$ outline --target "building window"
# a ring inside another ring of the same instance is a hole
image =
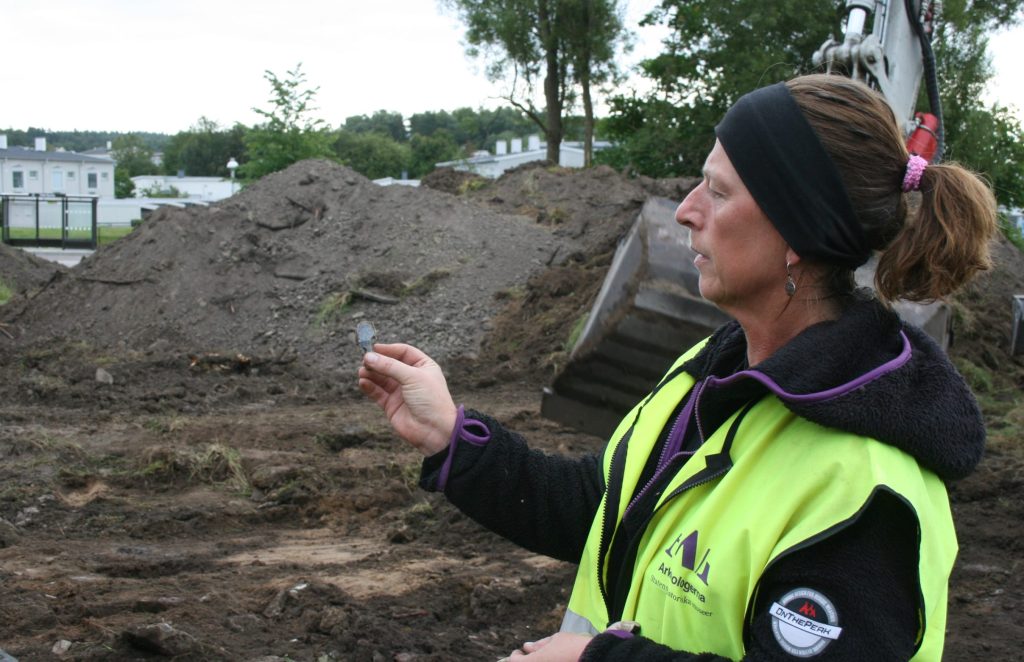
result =
[[[103,180],[108,180],[109,178],[109,173],[107,172],[102,172],[101,176]]]
[[[71,180],[75,179],[75,172],[73,171],[68,171],[67,174],[67,180]]]
[[[28,176],[29,180],[37,180],[38,178],[38,171],[36,170],[32,170],[28,171]]]
[[[98,184],[97,173],[87,173],[87,187],[91,189],[97,188]]]
[[[24,187],[24,171],[12,171],[12,187],[15,189],[19,189]]]

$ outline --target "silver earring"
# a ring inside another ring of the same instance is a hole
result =
[[[794,296],[797,288],[796,284],[792,276],[790,268],[790,264],[787,260],[786,266],[786,270],[787,274],[785,285],[785,290],[786,294],[790,297]]]

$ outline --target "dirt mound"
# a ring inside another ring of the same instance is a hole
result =
[[[27,252],[13,248],[4,244],[0,244],[0,281],[17,294],[23,294],[30,293],[45,286],[59,274],[66,272],[67,268],[57,263],[39,258]]]
[[[459,197],[426,188],[380,187],[351,170],[327,161],[306,161],[261,180],[232,199],[207,208],[162,208],[136,231],[60,275],[31,302],[13,302],[0,311],[11,339],[2,339],[12,350],[0,359],[20,374],[0,387],[2,394],[71,405],[144,401],[143,407],[171,406],[188,411],[197,406],[267,397],[309,401],[351,386],[351,373],[361,354],[351,337],[358,320],[372,320],[382,341],[411,341],[473,382],[524,377],[532,382],[547,380],[564,353],[575,323],[589,310],[619,239],[628,231],[647,195],[678,191],[679,182],[624,178],[609,168],[585,170],[523,166],[494,182],[477,179]],[[272,375],[273,384],[255,384],[251,377]]]
[[[562,238],[528,218],[500,213],[437,191],[404,187],[379,187],[353,171],[328,161],[307,161],[265,178],[229,201],[207,208],[161,208],[133,234],[95,253],[27,305],[7,307],[2,318],[22,331],[20,339],[35,343],[72,338],[99,348],[146,349],[156,344],[197,354],[211,351],[267,357],[293,353],[306,363],[324,367],[353,366],[360,352],[350,338],[357,319],[373,320],[383,340],[413,340],[440,359],[475,349],[499,304],[494,294],[524,284],[532,272],[560,262],[569,252]]]
[[[626,177],[606,166],[584,170],[553,167],[543,164],[525,164],[488,185],[470,190],[466,195],[498,210],[533,217],[538,224],[551,228],[553,235],[568,240],[573,251],[564,263],[534,274],[525,288],[511,291],[507,305],[494,320],[494,330],[486,337],[482,351],[490,363],[479,367],[478,374],[493,369],[484,382],[521,375],[547,385],[561,368],[604,280],[619,242],[631,228],[644,202],[653,195],[680,201],[700,180],[696,178],[651,179]]]
[[[1024,257],[1017,248],[1000,236],[992,247],[993,270],[983,274],[954,298],[955,326],[955,338],[950,353],[977,391],[988,392],[991,387],[1024,387],[1024,360],[1011,354],[1011,344],[1013,316],[1013,295],[1024,294]],[[993,378],[997,384],[989,383]]]

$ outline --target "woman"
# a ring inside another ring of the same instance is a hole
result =
[[[529,549],[580,563],[561,633],[524,645],[510,659],[553,660],[940,660],[943,642],[948,579],[957,548],[944,481],[966,476],[981,458],[985,432],[976,403],[942,351],[920,330],[904,325],[886,304],[897,297],[921,302],[944,297],[988,265],[987,245],[996,227],[993,195],[974,175],[954,165],[929,165],[906,151],[892,113],[879,95],[849,78],[815,75],[763,88],[741,98],[716,128],[717,141],[705,163],[702,183],[680,204],[675,218],[689,230],[702,295],[736,318],[682,356],[652,392],[622,421],[601,458],[565,459],[529,451],[522,439],[485,415],[455,408],[438,367],[420,351],[406,345],[377,345],[359,372],[361,389],[383,408],[397,433],[426,454],[421,485],[444,493],[469,516]],[[853,271],[877,252],[876,295],[854,289]]]

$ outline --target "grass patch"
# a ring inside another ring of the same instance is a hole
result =
[[[213,483],[225,483],[235,491],[245,493],[251,492],[251,484],[243,466],[240,452],[236,449],[220,444],[213,444],[193,457],[191,478]]]
[[[111,243],[131,233],[135,228],[131,226],[99,226],[98,231],[98,241],[99,245],[103,245]]]
[[[577,320],[571,330],[568,338],[564,346],[564,350],[568,352],[572,351],[578,341],[589,318],[589,312],[584,312]]]
[[[954,359],[954,365],[967,382],[972,391],[977,395],[991,393],[994,387],[993,378],[991,371],[968,360],[961,358]]]
[[[187,417],[175,416],[168,417],[154,417],[145,419],[141,424],[143,429],[163,435],[174,433],[182,430],[187,427],[188,421]]]
[[[992,408],[993,403],[983,400],[981,404],[990,423],[988,429],[988,444],[1006,450],[1011,450],[1020,455],[1024,455],[1024,445],[1020,442],[1024,435],[1024,398],[1015,395],[1011,402],[1000,402],[1002,411],[996,416]]]
[[[13,296],[13,292],[10,286],[8,286],[4,280],[0,278],[0,305],[6,304],[11,298]]]
[[[461,182],[458,187],[458,194],[463,195],[469,192],[477,191],[486,187],[491,183],[487,178],[479,177],[481,178],[468,178]]]
[[[348,291],[333,293],[327,296],[318,309],[315,319],[315,324],[322,327],[342,316],[348,309],[352,300],[352,293]]]
[[[252,489],[251,482],[244,468],[240,452],[236,449],[219,443],[213,443],[202,448],[183,451],[163,449],[154,449],[143,458],[143,465],[136,471],[140,477],[158,482],[173,482],[181,480],[188,482],[223,485],[234,491],[241,493],[250,493]]]
[[[15,227],[9,229],[11,239],[28,240],[44,239],[49,240],[62,240],[62,230],[58,227],[40,227],[37,234],[36,228],[23,228]],[[134,228],[126,226],[97,225],[97,242],[99,246],[111,243],[131,233]],[[67,234],[67,239],[78,240],[87,240],[91,238],[91,229],[70,229]]]
[[[500,301],[519,301],[525,298],[526,294],[526,290],[524,286],[517,285],[497,292],[493,295],[495,300]]]
[[[402,297],[419,294],[426,292],[437,282],[449,276],[451,272],[445,269],[435,269],[416,280],[406,285],[401,292]]]

